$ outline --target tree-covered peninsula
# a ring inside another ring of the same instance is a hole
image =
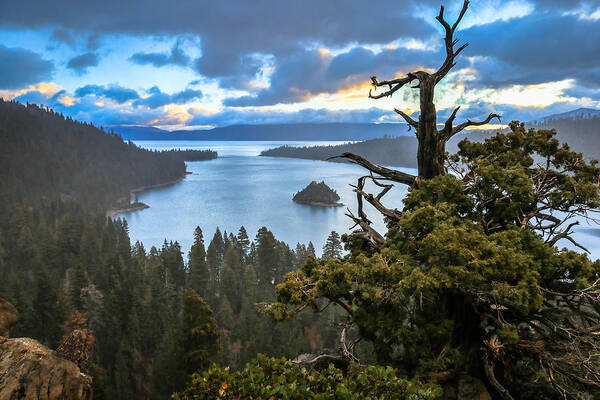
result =
[[[261,156],[276,157],[284,157],[317,160],[340,162],[351,162],[343,158],[335,157],[341,154],[348,152],[356,154],[368,159],[375,163],[382,165],[415,168],[416,164],[415,156],[417,147],[417,142],[415,138],[408,136],[401,136],[394,138],[386,137],[382,138],[353,143],[347,143],[339,145],[313,146],[304,146],[300,147],[290,146],[281,146],[276,148],[265,150],[260,153]]]

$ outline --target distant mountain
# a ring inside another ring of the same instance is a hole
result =
[[[181,130],[171,132],[151,127],[133,126],[110,126],[106,128],[112,129],[126,140],[196,140],[223,141],[227,140],[246,141],[258,140],[267,141],[355,141],[366,140],[388,136],[398,136],[407,134],[407,128],[405,124],[379,124],[357,123],[326,123],[320,124],[307,123],[303,124],[244,125],[235,125],[205,130],[185,131]]]
[[[570,119],[576,120],[577,119],[591,119],[600,118],[600,110],[596,109],[584,108],[580,108],[572,111],[562,113],[550,115],[535,121],[532,121],[532,123],[538,123],[536,124],[546,123],[557,120]]]
[[[585,108],[581,108],[569,112],[547,116],[539,120],[530,122],[525,125],[537,129],[555,129],[557,132],[557,138],[562,142],[566,142],[574,150],[582,153],[589,159],[600,159],[600,110]]]

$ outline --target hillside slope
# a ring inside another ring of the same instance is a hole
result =
[[[142,149],[130,143],[126,143],[117,135],[112,135],[92,125],[78,122],[34,105],[25,105],[0,100],[0,202],[11,204],[22,202],[36,202],[40,200],[74,200],[98,210],[110,205],[117,199],[127,195],[132,188],[167,182],[183,176],[185,172],[185,164],[181,156],[174,153],[159,153]]]

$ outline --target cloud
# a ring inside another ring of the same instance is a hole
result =
[[[144,92],[113,85],[107,86],[89,85],[77,90],[82,103],[71,106],[82,110],[87,103],[105,98],[122,105],[126,116],[135,111],[164,111],[167,106],[182,106],[201,98],[212,109],[226,107],[218,114],[199,113],[197,118],[227,124],[226,117],[241,122],[246,118],[250,121],[296,119],[292,112],[276,111],[308,108],[297,115],[308,118],[349,118],[350,111],[325,113],[322,108],[369,108],[374,103],[357,95],[366,96],[369,77],[392,78],[418,68],[438,68],[444,57],[442,31],[434,19],[441,0],[383,0],[373,3],[362,0],[346,0],[342,8],[335,2],[308,0],[304,2],[241,2],[233,0],[214,2],[185,2],[174,7],[165,0],[149,0],[145,3],[110,0],[98,3],[57,0],[51,3],[40,2],[33,14],[23,2],[8,2],[2,6],[0,29],[39,29],[45,40],[51,31],[54,40],[66,43],[74,40],[82,54],[69,62],[69,67],[81,73],[98,62],[98,40],[109,47],[125,35],[142,36],[128,37],[118,56],[136,64],[159,67],[173,65],[188,67],[167,78],[150,69],[144,69],[144,76],[124,77],[120,83],[132,87],[149,87],[148,79],[157,79],[156,86]],[[456,36],[470,45],[459,58],[455,76],[448,76],[438,87],[436,94],[438,109],[444,112],[455,104],[462,104],[461,114],[479,116],[474,112],[489,108],[493,112],[505,106],[507,113],[525,117],[543,112],[542,106],[552,110],[556,103],[566,107],[597,101],[600,88],[600,19],[590,18],[600,5],[600,0],[474,0]],[[403,90],[396,97],[375,103],[380,107],[416,107],[411,90]],[[156,35],[173,41],[173,47],[160,52],[143,45]],[[455,18],[463,0],[443,0],[449,20]],[[547,87],[551,97],[537,102],[531,100],[548,85],[568,81],[568,87]],[[203,93],[190,88],[176,93],[181,84],[197,78],[203,83]],[[376,117],[360,110],[362,118]],[[181,47],[179,38],[185,38],[185,52]],[[140,70],[125,62],[122,67]]]
[[[58,28],[53,30],[51,36],[50,35],[50,40],[56,42],[66,44],[70,46],[74,46],[75,44],[75,39],[72,34],[72,33],[64,29]]]
[[[392,77],[399,71],[408,72],[424,65],[428,67],[439,67],[444,60],[440,52],[420,49],[408,49],[403,47],[388,49],[384,49],[378,53],[360,46],[355,47],[335,56],[323,49],[306,49],[299,47],[286,55],[277,59],[274,66],[275,70],[270,79],[270,86],[254,95],[228,99],[224,103],[229,106],[243,106],[272,105],[280,103],[291,103],[303,101],[322,93],[332,93],[368,82],[370,76],[376,75],[383,79]]]
[[[99,125],[115,125],[119,124],[142,125],[148,125],[155,124],[159,125],[182,124],[181,116],[166,109],[148,109],[135,107],[125,104],[108,104],[88,95],[75,99],[71,98],[64,89],[50,88],[48,90],[32,87],[33,88],[12,99],[23,103],[27,102],[44,105],[50,107],[55,111],[71,117],[77,120],[89,122]],[[92,91],[101,91],[96,88],[92,88]],[[105,92],[109,94],[110,90],[105,88]]]
[[[97,66],[99,62],[98,57],[96,53],[88,52],[75,57],[69,60],[67,67],[68,68],[73,70],[79,74],[86,72],[89,67]]]
[[[171,95],[163,92],[156,86],[154,86],[147,91],[149,96],[139,99],[134,102],[134,105],[147,107],[153,109],[171,104],[184,104],[202,97],[202,92],[198,90],[190,89],[189,88]]]
[[[177,41],[172,48],[170,54],[158,53],[135,53],[128,59],[135,64],[143,65],[150,64],[156,67],[161,67],[167,65],[189,66],[191,58],[180,50],[181,41]]]
[[[0,65],[2,65],[2,70],[0,74],[0,89],[15,89],[24,87],[28,85],[48,80],[51,78],[54,67],[52,62],[44,59],[38,54],[22,48],[9,48],[0,44]]]
[[[569,78],[584,79],[592,69],[596,69],[600,62],[600,21],[579,20],[575,15],[539,14],[535,13],[525,18],[483,26],[475,26],[460,33],[462,38],[471,44],[464,54],[485,57],[487,65],[480,66],[481,84],[524,83],[538,83]],[[600,85],[596,80],[595,85]]]
[[[29,103],[41,105],[43,104],[46,105],[50,103],[49,99],[51,99],[41,92],[36,90],[33,90],[14,98],[13,100],[18,101],[22,103]]]
[[[106,98],[112,100],[117,103],[120,104],[124,103],[128,101],[138,99],[139,95],[135,90],[123,87],[116,84],[107,86],[93,85],[88,85],[78,88],[75,92],[75,97],[81,97],[93,95]]]
[[[86,44],[87,49],[92,50],[97,50],[100,46],[101,40],[101,36],[97,33],[92,33],[88,36]]]
[[[208,125],[221,126],[245,124],[267,124],[290,123],[362,123],[385,122],[404,122],[399,120],[394,112],[377,108],[372,108],[364,110],[338,110],[318,109],[308,108],[297,111],[282,111],[270,109],[246,109],[242,110],[233,108],[226,108],[221,111],[216,113],[209,113],[197,112],[195,116],[186,123],[191,126],[200,125],[206,126]]]
[[[252,76],[256,67],[244,68],[243,59],[254,54],[279,56],[292,43],[306,43],[319,42],[328,47],[343,47],[350,43],[386,43],[401,37],[427,38],[436,32],[432,26],[414,18],[412,7],[400,5],[397,0],[381,0],[375,5],[363,0],[348,0],[341,6],[336,2],[317,0],[269,2],[242,2],[234,0],[224,0],[216,2],[183,2],[174,7],[172,3],[164,0],[150,0],[144,3],[110,0],[100,3],[66,0],[36,3],[36,13],[31,13],[31,7],[22,2],[8,2],[2,6],[2,17],[0,27],[35,29],[53,26],[98,34],[113,33],[152,35],[158,33],[175,36],[189,34],[201,38],[202,56],[196,65],[197,71],[209,78],[224,78],[224,84],[239,84],[239,80],[231,79],[239,75]]]

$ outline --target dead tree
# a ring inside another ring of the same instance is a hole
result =
[[[433,101],[436,86],[450,71],[456,64],[455,60],[468,45],[468,42],[455,49],[459,40],[454,38],[455,32],[468,8],[469,0],[465,0],[459,15],[454,24],[450,25],[444,17],[444,7],[441,6],[439,14],[436,18],[445,30],[445,44],[446,58],[437,72],[431,73],[421,70],[408,73],[405,77],[381,81],[375,76],[370,78],[375,89],[386,88],[383,92],[375,94],[370,89],[368,98],[377,99],[391,96],[405,86],[414,83],[411,88],[420,90],[420,112],[417,120],[400,110],[394,109],[415,132],[418,143],[417,157],[418,165],[418,172],[417,176],[378,166],[359,156],[349,153],[345,153],[337,157],[346,158],[370,171],[370,175],[360,178],[355,190],[359,201],[358,215],[346,214],[359,226],[363,229],[363,234],[377,248],[383,244],[380,236],[375,234],[362,210],[362,199],[366,200],[385,216],[396,221],[400,215],[398,211],[385,208],[380,200],[389,190],[389,185],[382,185],[380,181],[391,181],[413,186],[421,180],[427,180],[446,173],[445,163],[446,159],[446,143],[451,138],[468,127],[485,125],[495,118],[500,120],[500,116],[492,112],[485,120],[476,122],[470,120],[454,126],[454,122],[460,107],[455,108],[442,128],[438,129],[436,108]],[[376,196],[364,192],[364,184],[367,179],[384,188],[380,194]]]

